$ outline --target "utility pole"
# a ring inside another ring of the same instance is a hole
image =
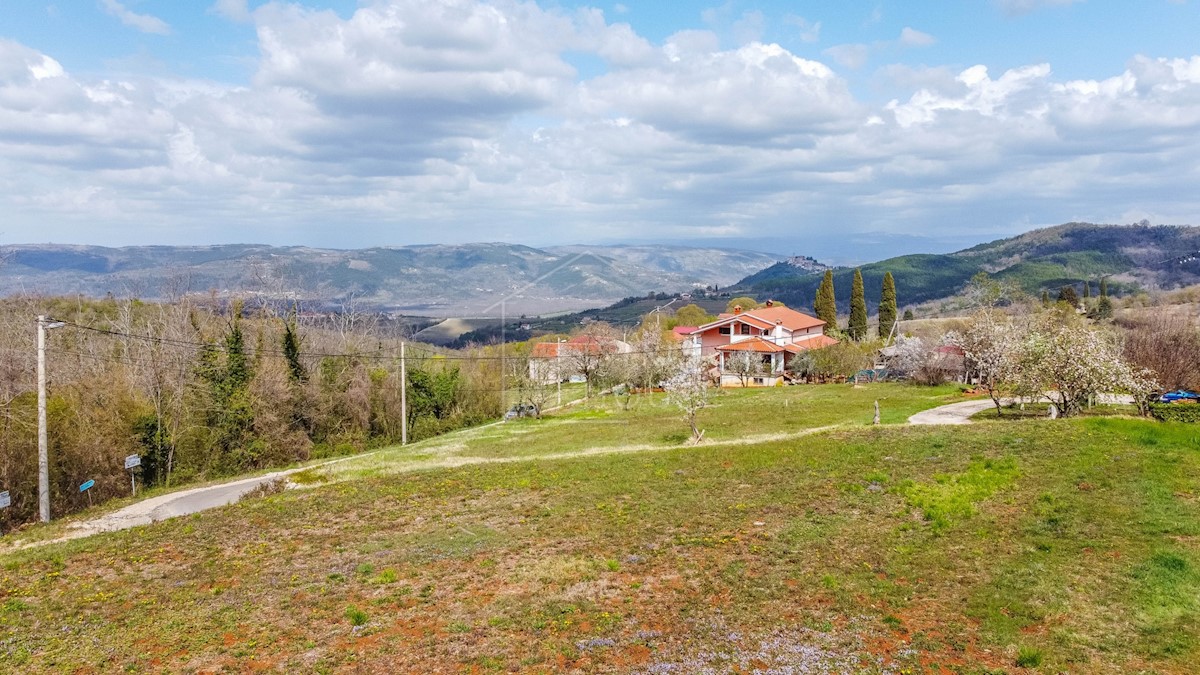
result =
[[[48,322],[44,315],[37,315],[37,375],[38,397],[37,406],[38,426],[39,508],[40,520],[46,523],[50,522],[50,496],[48,450],[45,344],[47,330],[65,325],[61,322]]]
[[[561,389],[561,354],[562,346],[565,341],[561,338],[556,340],[556,371],[557,393],[557,407],[561,408],[562,404]]]
[[[407,381],[405,357],[405,342],[402,341],[400,347],[400,360],[401,392],[400,392],[401,406],[402,445],[407,445],[407,404],[406,399]]]

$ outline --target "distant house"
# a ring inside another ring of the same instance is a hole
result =
[[[535,344],[530,355],[529,364],[530,378],[536,382],[553,383],[561,381],[582,382],[586,379],[581,371],[581,366],[588,359],[597,359],[614,354],[630,353],[634,350],[630,345],[620,340],[596,337],[591,335],[579,335],[569,340],[560,342],[544,342]]]
[[[685,343],[689,341],[691,333],[698,328],[694,326],[678,326],[672,329],[671,336],[676,342]]]
[[[790,356],[806,351],[836,344],[836,340],[824,334],[826,323],[818,318],[767,301],[764,307],[747,311],[735,306],[733,313],[721,314],[718,319],[690,331],[687,350],[693,355],[716,360],[722,386],[740,386],[744,383],[754,386],[773,386],[781,381]],[[742,366],[747,364],[747,358],[760,365],[750,378],[745,376]]]

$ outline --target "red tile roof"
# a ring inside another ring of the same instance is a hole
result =
[[[779,322],[786,328],[792,331],[821,326],[825,325],[825,322],[817,318],[789,308],[780,306],[774,306],[755,309],[747,313],[772,324]]]
[[[759,353],[777,353],[787,351],[784,347],[756,336],[751,338],[726,345],[717,346],[715,349],[719,351],[747,351]]]
[[[798,342],[785,345],[789,353],[797,353],[808,350],[824,348],[839,343],[839,341],[827,335],[822,334],[811,338],[802,340]]]
[[[538,358],[556,358],[558,355],[558,344],[554,342],[544,342],[535,344],[531,353],[531,357]]]
[[[678,326],[672,329],[672,337],[677,341],[682,341],[688,337],[692,332],[696,330],[696,327],[692,326]]]
[[[786,307],[778,306],[772,306],[746,311],[739,314],[724,313],[715,321],[699,327],[693,332],[705,332],[713,327],[734,321],[742,321],[762,329],[771,328],[778,324],[791,331],[795,331],[824,326],[825,322],[819,319]]]

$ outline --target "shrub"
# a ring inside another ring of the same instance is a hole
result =
[[[1153,417],[1161,421],[1192,423],[1200,423],[1200,405],[1183,403],[1175,404],[1150,404],[1150,412]]]

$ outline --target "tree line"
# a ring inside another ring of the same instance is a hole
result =
[[[859,268],[853,272],[849,305],[850,311],[849,319],[844,332],[846,336],[855,341],[861,341],[868,338],[868,319],[863,276]],[[890,336],[895,326],[897,314],[897,301],[895,279],[889,270],[884,273],[881,282],[880,301],[878,307],[878,337],[886,339]],[[814,309],[817,317],[825,322],[830,329],[838,330],[837,304],[834,286],[834,276],[832,270],[826,270],[815,296]]]
[[[303,316],[292,310],[192,296],[155,304],[134,300],[20,297],[0,301],[0,489],[10,492],[11,506],[0,511],[0,526],[7,530],[34,519],[37,513],[36,360],[34,317],[45,314],[66,324],[49,333],[47,344],[49,446],[52,511],[54,518],[79,510],[89,502],[78,486],[94,479],[93,494],[100,499],[129,494],[130,484],[122,459],[130,454],[141,457],[139,482],[151,487],[176,485],[350,452],[399,441],[406,423],[410,441],[497,417],[502,409],[500,363],[484,349],[442,355],[425,346],[406,353],[407,410],[400,408],[400,338],[385,336],[372,315],[350,312],[323,317]]]

